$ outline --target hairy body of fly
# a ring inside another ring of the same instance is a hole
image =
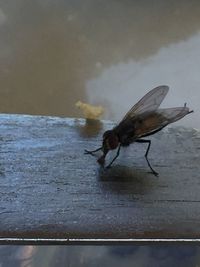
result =
[[[93,151],[87,151],[85,152],[91,154],[99,150],[103,150],[103,155],[97,161],[102,165],[104,164],[107,153],[111,150],[118,148],[117,154],[108,166],[109,168],[114,161],[118,156],[121,146],[127,146],[134,142],[144,143],[148,143],[147,150],[145,154],[145,157],[150,168],[153,174],[158,175],[158,174],[152,167],[148,160],[147,156],[150,148],[151,142],[150,140],[142,139],[159,131],[165,127],[169,124],[174,122],[182,118],[191,112],[185,103],[183,107],[168,108],[164,109],[158,109],[161,103],[169,90],[168,86],[162,85],[164,86],[159,86],[153,89],[149,92],[129,110],[125,116],[118,125],[111,130],[106,131],[103,135],[103,143],[101,147]]]

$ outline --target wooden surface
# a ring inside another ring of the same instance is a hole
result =
[[[193,129],[169,127],[151,137],[152,145],[149,155],[150,161],[160,175],[156,177],[150,173],[144,157],[146,144],[134,144],[127,148],[122,149],[121,154],[111,169],[104,171],[98,164],[95,157],[84,155],[84,149],[92,149],[101,146],[102,132],[113,127],[111,122],[102,122],[86,121],[82,119],[69,119],[52,117],[13,115],[1,114],[0,119],[0,238],[37,238],[58,238],[62,239],[103,238],[109,239],[126,238],[200,238],[200,132]]]

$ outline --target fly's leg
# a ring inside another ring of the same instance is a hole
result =
[[[151,144],[151,140],[138,139],[140,140],[136,140],[136,142],[141,143],[148,143],[148,145],[145,155],[145,157],[149,167],[154,175],[157,176],[159,175],[152,167],[148,159],[148,153],[150,149]]]
[[[112,160],[106,167],[106,168],[110,168],[113,162],[116,160],[120,153],[121,143],[118,148],[117,152],[115,156]]]
[[[89,154],[94,155],[92,154],[98,151],[102,150],[102,147],[99,148],[95,150],[89,151],[90,150],[85,150],[84,154]]]

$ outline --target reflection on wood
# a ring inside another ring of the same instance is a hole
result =
[[[0,119],[0,199],[1,203],[0,216],[0,238],[66,238],[153,238],[200,238],[200,185],[199,181],[200,175],[199,159],[200,155],[200,132],[194,129],[180,128],[169,128],[151,137],[152,145],[149,157],[153,165],[158,171],[160,176],[156,177],[150,173],[144,157],[145,145],[141,144],[134,144],[123,150],[112,168],[106,171],[100,168],[95,157],[84,155],[84,149],[92,149],[101,145],[102,133],[113,126],[110,122],[94,123],[80,119],[75,119],[38,116],[12,115],[1,114]]]

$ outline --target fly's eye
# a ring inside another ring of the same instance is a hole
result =
[[[119,142],[117,135],[113,134],[109,136],[106,141],[107,141],[107,145],[109,148],[110,149],[114,149],[118,146]]]
[[[111,130],[107,130],[109,131],[104,132],[103,137],[104,140],[108,138],[110,136],[112,131]]]

